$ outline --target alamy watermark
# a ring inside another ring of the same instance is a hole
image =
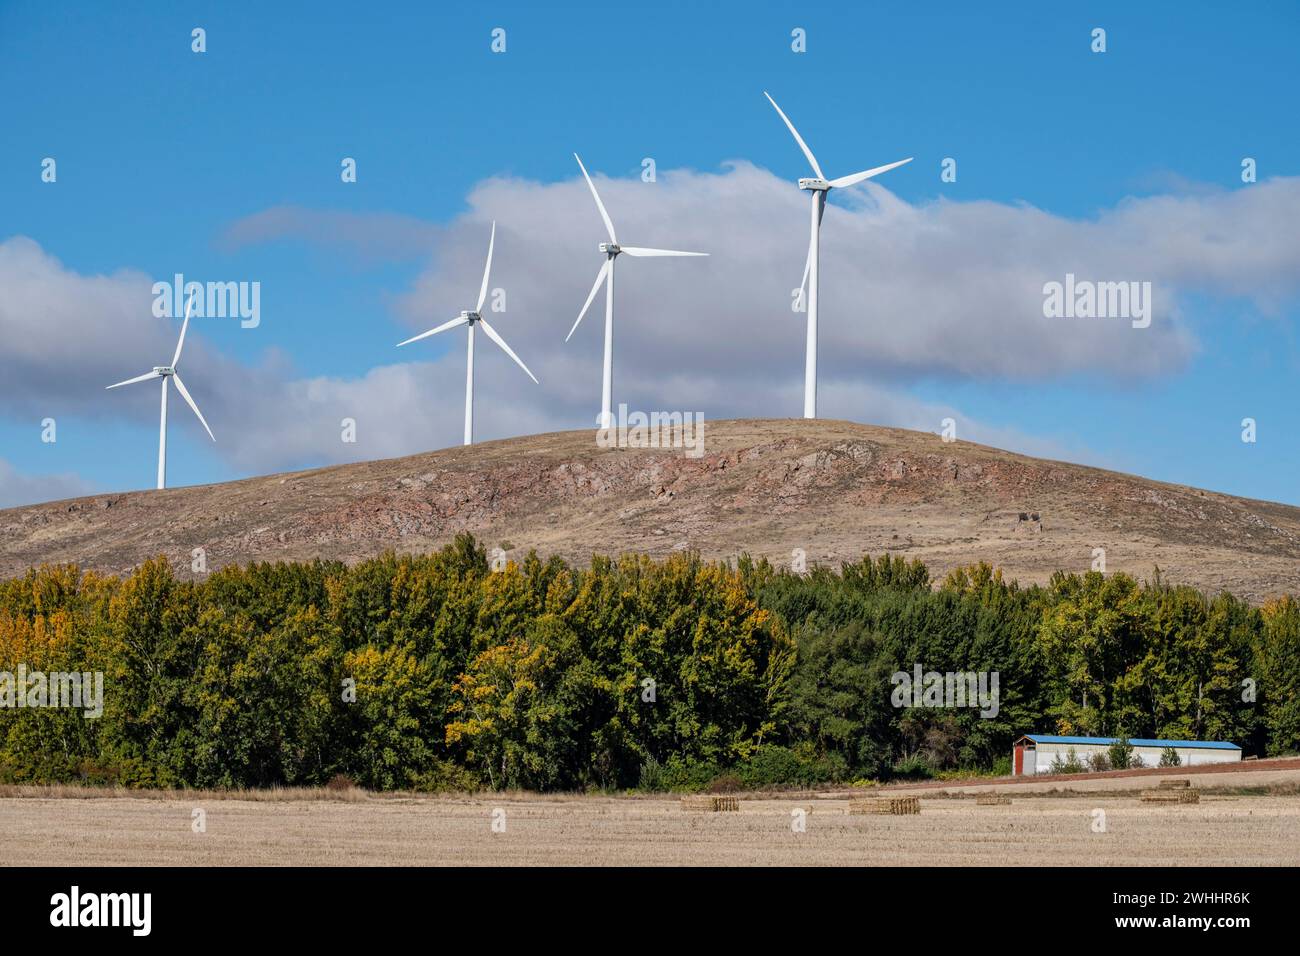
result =
[[[1090,280],[1076,280],[1074,273],[1066,273],[1065,282],[1049,281],[1043,285],[1043,315],[1048,318],[1113,318],[1130,319],[1133,328],[1146,328],[1151,324],[1152,310],[1152,283],[1148,281],[1095,282]]]
[[[13,709],[29,708],[82,709],[84,719],[97,719],[103,714],[103,672],[60,672],[28,671],[25,664],[19,664],[17,674],[0,670],[0,708]]]
[[[133,936],[142,937],[150,935],[152,894],[148,892],[94,893],[81,891],[79,885],[72,885],[68,893],[57,893],[50,897],[51,910],[49,921],[52,927],[119,927],[131,929]]]
[[[184,316],[187,300],[193,295],[194,302],[191,312],[191,317],[239,318],[242,328],[256,328],[260,323],[260,281],[211,281],[204,283],[194,281],[186,282],[182,273],[176,273],[171,281],[157,281],[152,286],[154,317],[178,318]]]
[[[902,671],[894,673],[889,680],[895,685],[890,699],[895,708],[912,707],[941,708],[978,707],[982,718],[995,719],[1000,709],[999,672],[924,672],[922,665],[917,663],[912,674]]]
[[[704,415],[700,412],[676,412],[656,411],[648,413],[637,411],[629,412],[627,404],[619,404],[617,419],[610,423],[611,427],[599,427],[597,434],[597,446],[603,448],[683,448],[687,457],[698,458],[704,454]],[[598,416],[597,425],[603,425],[602,416]]]

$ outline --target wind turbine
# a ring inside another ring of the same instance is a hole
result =
[[[480,325],[486,335],[496,343],[535,383],[540,384],[537,379],[481,314],[487,294],[494,247],[495,225],[493,220],[484,273],[476,306],[473,311],[461,311],[458,317],[398,344],[399,347],[462,325],[468,325],[467,369],[464,429],[464,446],[473,443],[473,401],[475,325]]]
[[[170,366],[154,367],[151,372],[105,387],[109,389],[157,378],[161,378],[161,412],[158,467],[157,472],[157,489],[165,488],[166,464],[167,411],[168,387],[168,379],[174,379],[177,389],[185,401],[190,407],[214,442],[215,438],[196,404],[190,395],[177,371],[194,300],[193,293],[187,302],[181,333]]]
[[[827,180],[812,152],[789,119],[768,93],[764,91],[765,96],[783,120],[812,167],[815,177],[798,179],[798,187],[811,193],[811,234],[808,254],[800,290],[801,296],[806,283],[808,288],[804,418],[816,418],[816,393],[819,256],[819,231],[827,194],[830,189],[850,186],[888,171],[911,161],[913,157],[835,179]]]
[[[692,256],[707,256],[709,253],[687,252],[621,245],[617,241],[613,224],[581,159],[574,153],[575,157],[591,192],[608,233],[609,241],[600,243],[598,248],[607,258],[599,271],[594,284],[574,324],[565,340],[567,342],[585,315],[602,283],[607,280],[606,295],[604,353],[603,363],[601,428],[612,428],[612,325],[615,258],[621,254],[637,257]]]

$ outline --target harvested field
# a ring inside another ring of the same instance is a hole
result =
[[[975,799],[923,798],[921,815],[849,815],[848,798],[795,800],[745,796],[734,813],[683,813],[679,798],[502,795],[494,797],[363,797],[354,801],[205,799],[198,796],[62,798],[40,796],[0,798],[0,832],[4,839],[3,864],[135,865],[586,865],[1100,865],[1300,865],[1300,798],[1294,796],[1206,797],[1199,805],[1159,806],[1139,803],[1132,794],[1121,797],[1038,797],[1008,806],[977,806]],[[196,807],[206,811],[206,833],[193,833],[191,812]],[[806,832],[791,831],[792,809],[806,809]],[[1097,808],[1105,811],[1106,833],[1092,832]],[[504,810],[505,832],[492,832],[496,809]]]

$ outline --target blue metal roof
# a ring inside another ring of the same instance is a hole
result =
[[[1199,741],[1131,738],[1127,742],[1136,747],[1156,747],[1197,748],[1227,750],[1241,750],[1239,746],[1230,742],[1220,741]],[[1028,739],[1038,743],[1086,745],[1099,745],[1108,746],[1117,742],[1118,738],[1107,737],[1058,736],[1050,735],[1028,734],[1022,739]]]

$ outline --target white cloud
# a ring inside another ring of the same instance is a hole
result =
[[[1279,179],[1231,192],[1129,199],[1087,221],[1066,219],[1032,207],[988,202],[906,204],[875,183],[848,192],[827,209],[822,231],[821,414],[937,431],[941,417],[958,418],[961,437],[1054,457],[1080,457],[1051,443],[969,420],[957,409],[917,400],[905,390],[910,383],[965,379],[1031,382],[1085,373],[1130,380],[1174,375],[1185,368],[1198,345],[1179,308],[1187,293],[1244,297],[1266,313],[1295,298],[1300,279],[1300,248],[1289,235],[1300,208],[1300,179]],[[710,259],[619,259],[615,324],[615,400],[637,408],[704,412],[708,418],[795,416],[801,409],[805,321],[789,307],[807,249],[806,195],[764,170],[739,162],[719,173],[661,172],[658,184],[596,178],[623,243],[709,251]],[[507,311],[487,317],[543,382],[536,387],[482,335],[477,340],[476,433],[481,439],[593,425],[599,401],[603,311],[599,300],[568,345],[563,340],[601,264],[602,224],[580,177],[554,184],[492,178],[472,191],[468,212],[442,228],[394,217],[279,208],[233,225],[226,237],[233,243],[322,235],[394,259],[433,254],[393,307],[411,330],[422,330],[474,305],[492,218],[499,222],[492,285],[506,290]],[[456,444],[460,438],[464,381],[464,329],[446,333],[450,351],[428,362],[428,341],[405,347],[411,361],[371,369],[352,377],[304,377],[275,352],[250,368],[207,347],[201,323],[185,349],[189,384],[220,440],[215,451],[243,472],[260,472],[319,463],[389,456]],[[156,394],[150,389],[106,403],[102,386],[168,359],[176,323],[151,316],[150,279],[136,272],[86,277],[67,269],[28,238],[0,242],[0,329],[8,345],[0,353],[0,412],[155,418]],[[1156,313],[1150,329],[1133,329],[1127,320],[1051,320],[1042,316],[1042,284],[1070,273],[1099,281],[1146,280],[1156,286]],[[357,444],[339,440],[344,416],[357,419]]]
[[[1179,247],[1177,236],[1154,241],[1160,219],[1190,216],[1183,204],[1145,214],[1134,203],[1093,221],[1076,222],[1027,207],[986,202],[909,205],[873,183],[841,196],[847,205],[828,205],[822,229],[820,364],[821,382],[904,381],[924,376],[979,377],[1031,381],[1090,371],[1127,379],[1169,374],[1186,366],[1196,342],[1178,315],[1175,282],[1197,273],[1199,250]],[[804,317],[790,312],[791,292],[800,279],[807,245],[807,195],[767,172],[742,162],[720,173],[668,172],[656,183],[597,179],[622,242],[711,252],[709,260],[618,260],[615,357],[628,384],[690,369],[698,378],[731,380],[735,392],[803,376]],[[603,227],[581,179],[550,185],[494,178],[469,196],[471,211],[448,229],[430,266],[396,308],[413,328],[428,321],[430,303],[445,303],[449,315],[473,296],[490,219],[498,220],[498,257],[494,280],[508,290],[511,314],[526,324],[523,345],[547,368],[561,351],[599,363],[600,313],[587,320],[567,348],[560,343],[596,275]],[[1049,320],[1042,315],[1043,284],[1069,273],[1100,280],[1150,280],[1156,285],[1158,315],[1150,329],[1135,330],[1124,320]],[[1247,213],[1217,198],[1207,199],[1238,220],[1266,212],[1263,203]],[[1292,186],[1286,199],[1300,207],[1300,191]],[[1202,231],[1221,219],[1201,215]]]
[[[0,330],[4,344],[0,349],[0,407],[8,414],[75,412],[94,413],[106,385],[146,371],[145,357],[156,355],[159,365],[170,358],[175,339],[167,321],[152,317],[151,280],[141,273],[125,269],[108,276],[85,276],[68,269],[29,238],[16,237],[0,243]]]

